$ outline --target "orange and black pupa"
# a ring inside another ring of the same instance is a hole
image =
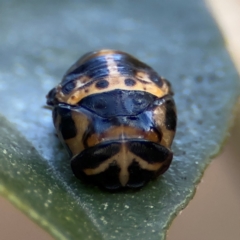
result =
[[[71,158],[71,167],[76,177],[86,182],[98,185],[108,189],[117,189],[125,187],[136,188],[141,187],[150,180],[165,172],[168,168],[172,160],[173,154],[171,150],[171,145],[175,134],[177,121],[176,110],[170,83],[165,78],[161,77],[150,67],[127,53],[113,50],[102,50],[86,54],[77,61],[65,74],[60,84],[51,90],[47,96],[47,104],[53,107],[53,121],[58,134],[59,138],[68,151]]]

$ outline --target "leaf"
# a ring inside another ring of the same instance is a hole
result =
[[[219,152],[222,143],[228,133],[228,129],[239,93],[238,77],[224,47],[220,34],[201,1],[188,0],[154,1],[139,0],[137,4],[130,1],[55,1],[5,1],[1,0],[0,5],[1,34],[0,109],[1,116],[0,123],[0,192],[49,232],[57,239],[164,239],[168,226],[179,211],[184,208],[192,197],[203,173],[211,158]],[[55,136],[50,111],[43,108],[46,93],[59,82],[66,69],[81,55],[91,50],[108,47],[121,50],[131,53],[147,63],[172,82],[178,111],[178,128],[173,147],[174,159],[168,172],[139,191],[129,191],[113,194],[83,185],[72,175],[67,155]]]

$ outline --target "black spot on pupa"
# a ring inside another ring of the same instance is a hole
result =
[[[71,81],[69,82],[61,87],[63,88],[61,89],[64,94],[68,94],[74,89],[76,84],[75,85],[75,81]]]
[[[168,99],[166,102],[166,113],[165,124],[167,129],[170,130],[174,131],[176,130],[177,118],[176,114],[175,105],[174,101],[172,99]]]
[[[97,81],[97,82],[95,86],[99,89],[103,89],[108,87],[109,83],[107,80],[101,80]]]
[[[162,87],[163,86],[163,82],[161,78],[162,77],[159,77],[157,73],[153,71],[149,73],[149,77],[157,86]]]
[[[76,177],[77,177],[86,183],[87,183],[99,186],[109,190],[114,190],[122,188],[119,178],[120,169],[117,165],[113,166],[110,163],[109,168],[108,168],[104,171],[100,173],[93,175],[87,175],[83,172],[80,172],[77,176],[75,173]]]
[[[73,172],[77,178],[84,180],[85,182],[95,184],[104,187],[108,189],[116,189],[122,187],[119,181],[119,177],[120,169],[114,160],[108,165],[107,169],[97,174],[89,175],[85,174],[84,169],[94,169],[98,167],[110,158],[119,152],[120,148],[120,143],[114,142],[109,142],[107,143],[103,143],[90,148],[86,149],[78,155],[73,158],[71,162],[71,165]]]
[[[154,177],[155,173],[154,171],[145,170],[141,168],[139,164],[135,161],[133,161],[133,162],[128,168],[129,176],[129,180],[126,187],[137,188],[141,187]]]
[[[168,158],[170,153],[171,153],[168,149],[161,145],[151,142],[140,140],[135,140],[137,141],[132,141],[128,143],[129,150],[150,164],[151,164],[159,162],[163,162]]]
[[[126,86],[134,86],[136,83],[136,81],[132,79],[128,78],[124,80]]]
[[[95,146],[87,148],[78,155],[72,159],[71,164],[75,171],[81,171],[81,170],[90,168],[92,169],[96,168],[105,161],[112,157],[119,152],[120,148],[120,143],[116,142],[105,142]]]
[[[61,133],[64,140],[68,139],[73,138],[77,135],[77,131],[74,120],[72,118],[71,114],[71,110],[66,108],[58,107],[58,113],[61,117],[61,120],[59,126],[59,130]]]

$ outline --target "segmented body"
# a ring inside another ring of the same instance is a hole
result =
[[[47,97],[47,103],[53,107],[53,120],[60,139],[67,149],[71,157],[71,166],[75,176],[85,181],[99,185],[109,189],[117,189],[123,187],[140,187],[153,178],[165,172],[171,163],[173,154],[170,148],[175,134],[177,117],[175,105],[172,95],[171,87],[168,81],[157,74],[152,68],[126,53],[113,50],[103,50],[96,52],[88,53],[81,58],[68,70],[60,84],[51,90]]]

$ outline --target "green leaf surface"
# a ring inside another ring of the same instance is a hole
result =
[[[34,1],[0,0],[1,37],[0,42],[0,111],[1,115],[0,122],[0,192],[48,231],[57,239],[164,239],[168,227],[173,218],[190,200],[201,177],[212,156],[217,154],[226,135],[232,118],[232,111],[239,95],[239,86],[238,77],[226,51],[219,32],[202,1],[188,0],[159,1],[155,0],[123,1],[94,0],[88,1]],[[178,129],[173,146],[174,156],[173,162],[167,173],[138,191],[129,191],[118,193],[110,193],[102,191],[95,187],[85,186],[74,177],[70,169],[69,159],[54,133],[50,110],[44,108],[45,96],[50,89],[57,84],[68,67],[79,57],[86,52],[101,48],[114,48],[131,53],[157,70],[159,74],[170,80],[173,85],[178,112]]]

